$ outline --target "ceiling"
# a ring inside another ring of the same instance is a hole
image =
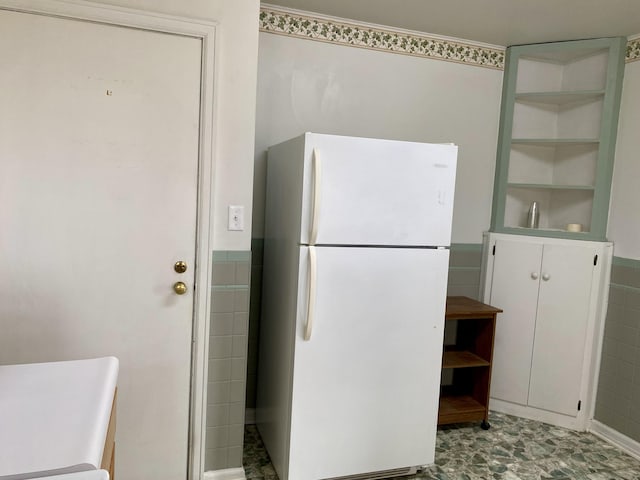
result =
[[[640,34],[640,0],[269,0],[265,3],[354,20],[503,46],[610,36],[628,36]]]

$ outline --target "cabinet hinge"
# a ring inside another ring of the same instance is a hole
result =
[[[495,244],[494,246],[493,244],[492,255],[495,256],[496,248]]]
[[[594,256],[593,265],[595,266],[597,265],[598,257],[598,255],[596,255]]]
[[[580,411],[581,409],[581,401],[578,402],[577,410]]]

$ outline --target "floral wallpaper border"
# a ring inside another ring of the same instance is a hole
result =
[[[626,56],[626,61],[627,63],[640,60],[640,37],[635,39],[631,40],[627,43]]]
[[[260,12],[259,23],[260,31],[356,47],[435,59],[484,67],[502,70],[504,66],[505,49],[493,48],[438,38],[413,32],[412,33],[376,28],[284,11],[262,5]],[[625,60],[627,63],[640,60],[640,37],[628,41]]]
[[[320,18],[269,8],[262,6],[259,19],[260,31],[363,48],[448,61],[496,69],[504,69],[504,49],[496,49],[432,37],[427,35],[382,29]]]

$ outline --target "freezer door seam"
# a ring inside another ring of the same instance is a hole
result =
[[[309,241],[310,245],[315,245],[317,240],[318,224],[320,209],[320,196],[321,174],[322,174],[321,165],[318,149],[314,147],[313,152],[313,175],[314,179],[313,188],[313,201],[311,225],[310,237]]]
[[[304,335],[304,340],[309,341],[311,337],[314,319],[316,294],[317,260],[315,248],[314,246],[309,246],[309,272],[308,293],[307,316],[307,320]]]

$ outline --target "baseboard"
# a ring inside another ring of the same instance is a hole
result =
[[[549,424],[577,431],[587,431],[586,416],[583,414],[576,417],[572,417],[531,407],[525,406],[492,398],[490,400],[490,410]]]
[[[612,428],[607,426],[596,420],[592,420],[589,430],[590,432],[624,451],[635,458],[640,460],[640,442],[630,438]]]
[[[244,468],[231,468],[229,469],[217,470],[204,472],[203,480],[246,480]]]
[[[245,411],[245,424],[248,425],[254,425],[256,422],[256,412],[255,408],[246,408]]]

